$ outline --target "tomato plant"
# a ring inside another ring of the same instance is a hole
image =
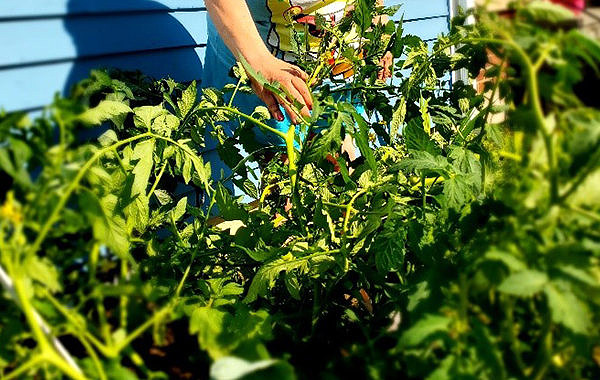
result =
[[[0,280],[5,290],[0,302],[0,368],[3,378],[232,378],[251,377],[296,378],[353,376],[363,378],[595,378],[599,374],[600,200],[598,193],[600,149],[600,112],[578,86],[599,70],[600,44],[576,30],[565,29],[564,21],[572,15],[544,2],[518,5],[514,19],[503,19],[481,9],[455,18],[450,34],[430,44],[403,32],[401,23],[372,24],[373,17],[398,11],[364,0],[337,26],[316,18],[323,37],[319,52],[305,52],[302,33],[294,34],[299,65],[309,72],[314,99],[312,118],[282,134],[265,124],[269,112],[261,106],[248,116],[235,108],[235,94],[249,90],[248,75],[286,99],[278,83],[268,83],[241,62],[232,70],[240,82],[221,90],[151,79],[137,73],[95,71],[66,98],[57,97],[42,116],[30,121],[25,114],[1,114],[0,166],[3,178],[0,230]],[[219,140],[219,153],[234,173],[223,181],[212,181],[210,164],[201,158],[207,132]],[[470,85],[450,80],[457,70],[486,75],[485,91],[478,93]],[[391,82],[378,81],[378,60],[388,49],[397,57]],[[285,147],[264,147],[255,143],[252,129],[257,126],[284,139]],[[347,135],[352,137],[360,156],[353,160],[339,149]],[[223,133],[222,122],[240,123],[233,136]],[[224,182],[233,181],[245,196],[231,194]],[[249,168],[253,162],[263,166],[259,180]]]

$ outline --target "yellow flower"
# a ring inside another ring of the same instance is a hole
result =
[[[23,220],[23,216],[21,212],[20,213],[20,208],[18,204],[14,202],[14,195],[12,192],[8,192],[6,200],[0,209],[0,219],[8,220],[15,224],[20,224]]]

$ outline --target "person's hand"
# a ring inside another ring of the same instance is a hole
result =
[[[384,55],[380,60],[378,64],[381,68],[378,73],[378,79],[384,81],[387,79],[392,77],[391,66],[392,68],[393,62],[393,57],[392,53],[388,51]]]
[[[286,91],[289,95],[287,102],[292,103],[296,100],[303,105],[300,114],[305,118],[310,118],[309,110],[312,110],[312,99],[311,94],[306,83],[308,76],[304,71],[293,65],[269,55],[267,58],[250,63],[253,69],[262,74],[267,81],[272,82],[278,82]],[[293,123],[296,124],[300,121],[298,116],[283,99],[266,89],[253,79],[251,79],[251,85],[257,96],[264,102],[273,118],[280,121],[284,121],[284,117],[280,109],[279,104],[283,107]]]

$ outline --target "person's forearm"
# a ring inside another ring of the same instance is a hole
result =
[[[220,35],[231,52],[238,58],[241,56],[252,65],[255,62],[259,62],[272,56],[263,41],[255,25],[245,0],[208,0],[206,3],[207,10]]]

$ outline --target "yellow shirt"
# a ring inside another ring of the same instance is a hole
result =
[[[294,60],[293,46],[292,41],[292,24],[298,34],[302,35],[307,32],[308,43],[311,49],[316,49],[319,44],[319,38],[320,32],[317,28],[315,22],[315,15],[319,14],[324,17],[327,21],[334,23],[338,22],[342,19],[349,4],[353,0],[266,0],[268,9],[271,16],[271,28],[268,35],[267,43],[274,53],[278,55],[281,54],[285,60]]]

